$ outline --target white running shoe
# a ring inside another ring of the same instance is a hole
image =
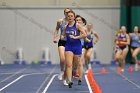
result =
[[[61,71],[58,76],[59,81],[60,80],[63,80],[63,76],[64,72],[62,71]]]
[[[86,70],[85,73],[86,75],[88,72],[88,70]]]
[[[138,71],[139,67],[138,64],[135,64],[135,71]]]
[[[64,86],[68,86],[68,84],[66,80],[63,80],[63,82]]]
[[[88,69],[92,69],[92,67],[90,63],[88,65]]]

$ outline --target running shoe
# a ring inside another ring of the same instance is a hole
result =
[[[58,76],[59,81],[60,80],[63,80],[63,76],[64,72],[62,71],[61,71]]]
[[[88,69],[92,69],[92,67],[90,63],[88,65]]]
[[[78,83],[79,86],[80,84],[81,86],[82,82],[79,78]]]
[[[138,64],[135,64],[135,71],[138,71],[139,67]]]
[[[68,84],[69,88],[72,88],[73,83],[70,81]]]
[[[64,86],[68,86],[68,84],[66,80],[63,80],[63,82]]]
[[[88,72],[88,70],[86,70],[85,73],[86,75]]]
[[[73,77],[76,79],[79,78],[79,74],[78,71],[76,71]]]

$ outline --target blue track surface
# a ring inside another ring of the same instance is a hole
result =
[[[45,92],[46,93],[89,93],[89,89],[87,83],[85,79],[85,75],[83,76],[82,85],[78,85],[77,82],[77,80],[73,80],[74,84],[73,83],[73,88],[69,89],[68,86],[64,86],[62,82],[58,80],[57,75],[59,73],[60,69],[59,70],[59,65],[2,65],[4,66],[0,66],[0,93],[43,93],[44,90]],[[121,73],[118,73],[116,72],[117,66],[107,65],[92,65],[93,71],[93,76],[96,81],[101,89],[103,93],[140,93],[140,70],[137,72],[131,72],[133,73],[128,72],[129,65],[128,64],[125,68],[125,72]],[[104,75],[100,73],[103,66],[107,71],[107,74]],[[49,86],[50,79],[52,81]]]
[[[89,93],[87,84],[85,79],[83,76],[83,78],[82,82],[83,80],[82,85],[78,85],[78,81],[77,80],[73,80],[73,86],[72,87],[74,88],[68,88],[68,86],[64,86],[61,80],[60,82],[56,76],[54,79],[54,80],[51,85],[47,92],[48,93],[65,93],[63,92],[68,93]]]
[[[140,93],[140,77],[139,79],[140,75],[140,71],[136,72],[134,71],[130,73],[128,70],[129,68],[129,66],[127,66],[125,67],[125,71],[121,73],[117,73],[117,65],[116,67],[114,66],[101,66],[101,68],[95,66],[94,68],[93,66],[93,70],[95,70],[95,72],[94,77],[101,89],[102,89],[103,93]],[[99,68],[101,73],[101,69],[102,67],[106,68],[107,72],[108,73],[104,75],[100,73],[96,73],[99,72]]]

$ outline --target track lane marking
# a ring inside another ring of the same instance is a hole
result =
[[[3,80],[1,81],[0,82],[1,83],[5,81],[18,74],[22,72],[28,68],[23,68],[25,69],[22,69],[9,76]]]
[[[51,79],[47,85],[42,93],[46,93],[49,87],[54,79],[58,74],[54,74],[56,75],[53,75]]]
[[[93,93],[93,92],[90,85],[88,80],[87,75],[85,75],[85,79],[88,86],[89,92],[89,93]]]
[[[140,86],[131,80],[127,77],[120,73],[115,72],[113,68],[109,68],[120,76],[125,80],[127,81],[139,89],[140,89]]]
[[[51,76],[54,72],[57,66],[55,66],[50,73],[45,79],[40,86],[35,93],[40,93],[41,88],[44,86],[46,82]]]
[[[25,76],[26,75],[21,75],[21,76],[14,80],[10,83],[9,83],[0,89],[0,91],[1,91],[8,87],[19,80]]]

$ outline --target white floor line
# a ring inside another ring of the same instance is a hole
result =
[[[120,76],[129,82],[134,85],[139,89],[140,89],[140,86],[134,82],[127,78],[127,77],[120,73],[118,73]]]
[[[104,75],[100,72],[96,72],[94,73],[92,74],[94,75]],[[106,72],[106,74],[113,74],[115,72]]]
[[[54,74],[56,75],[53,75],[51,79],[47,85],[42,93],[46,93],[49,87],[54,79],[58,74]]]
[[[29,74],[24,74],[25,76],[36,75],[45,74],[49,74],[47,73],[27,73]]]
[[[90,85],[86,74],[85,76],[86,82],[88,86],[89,92],[89,93],[93,93],[93,92]]]
[[[49,75],[48,75],[40,86],[35,93],[40,93],[41,88],[43,87],[46,82],[55,71],[55,70],[57,66],[55,66],[51,71]]]
[[[140,88],[140,86],[134,82],[129,79],[125,76],[123,74],[115,72],[130,83],[137,87],[139,90]],[[110,68],[110,69],[114,71],[113,68]]]
[[[15,74],[15,72],[0,72],[0,74],[5,74],[3,75],[7,74],[5,75],[10,74]]]
[[[23,75],[22,75],[16,79],[2,88],[0,90],[1,91],[8,87],[19,80],[25,76]]]
[[[45,72],[34,72],[30,73],[26,73],[30,75],[31,74],[48,74]],[[12,72],[8,72],[10,73],[0,73],[0,75],[5,75],[12,74],[16,74]]]
[[[1,83],[5,81],[18,74],[22,72],[28,68],[23,68],[25,69],[22,69],[9,76],[3,80],[1,81],[0,82]]]

